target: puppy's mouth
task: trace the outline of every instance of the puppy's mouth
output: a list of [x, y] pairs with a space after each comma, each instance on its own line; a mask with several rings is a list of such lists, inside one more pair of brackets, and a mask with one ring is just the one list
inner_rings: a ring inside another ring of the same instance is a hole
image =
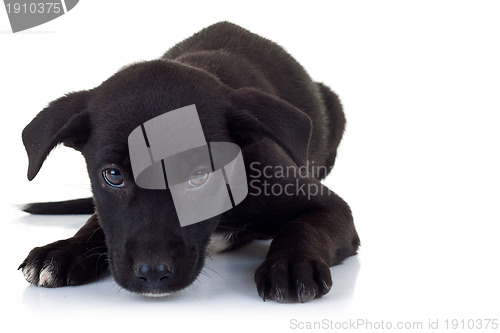
[[168, 297], [172, 295], [172, 292], [145, 292], [147, 293], [142, 293], [142, 296], [154, 298], [161, 298]]
[[159, 269], [162, 265], [155, 265], [147, 266], [138, 269], [128, 260], [123, 260], [122, 256], [115, 253], [109, 256], [109, 265], [110, 271], [115, 280], [120, 286], [129, 291], [146, 297], [159, 298], [167, 297], [191, 285], [196, 279], [203, 266], [204, 260], [204, 254], [191, 251], [175, 257], [183, 260], [178, 259], [172, 263], [172, 270], [168, 271]]

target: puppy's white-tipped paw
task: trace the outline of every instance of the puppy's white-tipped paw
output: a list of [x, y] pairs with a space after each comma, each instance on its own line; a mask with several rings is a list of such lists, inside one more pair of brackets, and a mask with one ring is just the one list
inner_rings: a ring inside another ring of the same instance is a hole
[[40, 272], [38, 282], [38, 286], [49, 287], [55, 287], [56, 285], [57, 268], [53, 261], [45, 263], [45, 264]]
[[35, 263], [31, 265], [27, 265], [22, 268], [22, 272], [25, 278], [29, 283], [34, 285], [38, 285], [38, 271]]
[[31, 284], [36, 286], [52, 288], [65, 286], [82, 284], [96, 277], [107, 269], [106, 260], [106, 252], [102, 252], [103, 247], [99, 246], [94, 249], [88, 249], [85, 244], [77, 242], [71, 239], [51, 243], [43, 247], [37, 247], [30, 251], [27, 257], [19, 267], [27, 281]]
[[31, 284], [37, 286], [50, 287], [54, 287], [58, 286], [57, 281], [57, 267], [53, 261], [46, 261], [43, 266], [40, 270], [36, 262], [32, 264], [24, 266], [22, 269], [22, 272], [26, 280]]
[[231, 247], [234, 243], [234, 234], [232, 233], [213, 233], [210, 238], [209, 243], [206, 248], [207, 252], [211, 254], [214, 254], [222, 252], [226, 250]]

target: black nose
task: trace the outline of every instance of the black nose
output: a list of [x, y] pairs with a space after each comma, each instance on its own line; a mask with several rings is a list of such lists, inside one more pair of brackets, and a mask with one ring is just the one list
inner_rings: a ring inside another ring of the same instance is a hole
[[171, 275], [173, 271], [172, 265], [164, 264], [150, 265], [144, 264], [135, 265], [135, 270], [134, 268], [135, 275], [142, 283], [148, 286], [153, 287], [162, 285], [166, 283]]

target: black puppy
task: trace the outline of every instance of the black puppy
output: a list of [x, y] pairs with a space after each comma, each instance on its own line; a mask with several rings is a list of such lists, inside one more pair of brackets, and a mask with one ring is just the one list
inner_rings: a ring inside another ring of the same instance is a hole
[[[51, 103], [23, 130], [23, 139], [29, 158], [28, 179], [33, 180], [50, 151], [60, 142], [79, 151], [85, 156], [94, 198], [58, 203], [32, 204], [25, 209], [32, 213], [93, 213], [87, 223], [71, 238], [33, 249], [20, 267], [29, 282], [37, 286], [54, 287], [82, 284], [95, 278], [108, 269], [118, 284], [129, 291], [152, 296], [161, 296], [187, 287], [195, 280], [202, 269], [207, 251], [227, 250], [259, 238], [273, 238], [267, 257], [255, 273], [255, 280], [260, 297], [281, 302], [307, 301], [327, 293], [332, 285], [329, 267], [356, 253], [359, 244], [350, 209], [343, 200], [320, 183], [333, 166], [346, 123], [338, 97], [325, 85], [313, 82], [301, 66], [278, 45], [230, 23], [223, 22], [208, 27], [170, 49], [161, 59], [133, 64], [121, 70], [94, 89], [71, 93]], [[169, 190], [150, 190], [137, 187], [133, 178], [127, 141], [131, 131], [153, 117], [192, 104], [196, 105], [207, 142], [214, 141], [234, 142], [242, 149], [249, 186], [249, 194], [240, 205], [216, 217], [184, 227], [180, 227]]]

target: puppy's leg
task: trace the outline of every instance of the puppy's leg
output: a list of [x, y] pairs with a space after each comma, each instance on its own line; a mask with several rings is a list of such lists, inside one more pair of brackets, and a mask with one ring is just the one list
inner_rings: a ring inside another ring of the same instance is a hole
[[20, 266], [27, 281], [34, 285], [48, 287], [57, 287], [71, 285], [79, 285], [97, 277], [107, 269], [107, 251], [104, 238], [104, 234], [99, 225], [96, 214], [93, 214], [82, 228], [72, 237], [68, 239], [55, 242], [42, 247], [34, 248]]
[[338, 196], [317, 182], [317, 186], [321, 186], [326, 194], [313, 196], [306, 203], [309, 209], [297, 218], [283, 225], [272, 242], [266, 259], [256, 272], [255, 280], [259, 294], [264, 300], [271, 299], [281, 302], [304, 302], [323, 295], [330, 290], [332, 283], [329, 267], [338, 264], [347, 257], [355, 254], [359, 245], [359, 240], [353, 222], [351, 211], [347, 204]]

